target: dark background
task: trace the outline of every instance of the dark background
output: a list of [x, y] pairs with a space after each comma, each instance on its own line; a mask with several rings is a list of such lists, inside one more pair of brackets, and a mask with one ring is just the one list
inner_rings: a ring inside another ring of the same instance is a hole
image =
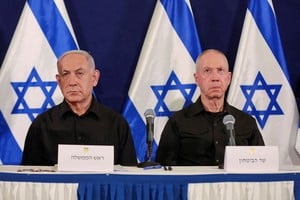
[[[130, 84], [144, 39], [154, 8], [156, 0], [65, 0], [65, 4], [80, 48], [88, 51], [94, 56], [97, 66], [101, 71], [101, 76], [100, 83], [96, 89], [96, 94], [102, 103], [120, 112], [125, 101]], [[192, 7], [194, 14], [202, 49], [215, 48], [224, 51], [228, 57], [231, 69], [234, 63], [248, 1], [249, 0], [191, 0]], [[279, 29], [288, 67], [290, 72], [291, 82], [293, 90], [297, 99], [298, 105], [300, 105], [300, 19], [300, 0], [274, 0], [273, 2], [278, 21]], [[24, 6], [25, 0], [1, 0], [0, 7], [0, 63], [2, 63], [20, 15]]]

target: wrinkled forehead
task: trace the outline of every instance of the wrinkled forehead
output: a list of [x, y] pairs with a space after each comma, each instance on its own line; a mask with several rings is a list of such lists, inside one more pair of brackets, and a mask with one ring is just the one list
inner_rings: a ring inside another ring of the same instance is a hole
[[227, 70], [229, 69], [228, 63], [227, 59], [224, 54], [221, 53], [216, 51], [210, 51], [201, 55], [197, 60], [196, 65], [197, 63], [197, 68], [221, 68]]
[[81, 53], [76, 53], [70, 53], [63, 56], [59, 59], [58, 64], [58, 69], [59, 71], [66, 70], [71, 71], [81, 69], [94, 69], [94, 67], [88, 56], [85, 55]]

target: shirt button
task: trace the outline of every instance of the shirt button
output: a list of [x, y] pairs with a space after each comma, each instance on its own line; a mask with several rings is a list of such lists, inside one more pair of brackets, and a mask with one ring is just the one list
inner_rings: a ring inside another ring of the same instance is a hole
[[215, 141], [215, 144], [219, 144], [219, 142], [217, 141]]
[[82, 138], [81, 136], [78, 136], [78, 137], [79, 142]]
[[214, 121], [213, 126], [216, 127], [217, 125], [216, 121], [215, 123]]
[[219, 160], [217, 158], [216, 163], [219, 163]]

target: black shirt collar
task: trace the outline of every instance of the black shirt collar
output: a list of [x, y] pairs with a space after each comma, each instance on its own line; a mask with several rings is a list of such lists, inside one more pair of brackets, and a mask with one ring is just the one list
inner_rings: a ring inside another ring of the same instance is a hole
[[[200, 97], [199, 97], [195, 103], [191, 105], [191, 115], [194, 116], [199, 114], [203, 112], [207, 112], [204, 109], [204, 107]], [[231, 107], [226, 100], [224, 103], [224, 111], [221, 113], [226, 114], [227, 114], [231, 112]]]
[[[94, 96], [92, 99], [92, 102], [90, 106], [85, 114], [83, 114], [83, 116], [86, 115], [93, 115], [97, 117], [97, 118], [101, 117], [99, 115], [98, 109], [100, 109], [96, 99], [95, 98]], [[74, 113], [68, 104], [65, 99], [64, 99], [62, 103], [60, 105], [60, 117], [64, 117], [68, 115], [69, 114], [78, 115]]]

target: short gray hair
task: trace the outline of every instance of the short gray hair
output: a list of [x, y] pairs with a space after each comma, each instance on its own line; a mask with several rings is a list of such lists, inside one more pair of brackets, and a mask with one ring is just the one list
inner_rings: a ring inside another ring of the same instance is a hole
[[94, 59], [89, 52], [88, 52], [84, 50], [69, 50], [71, 51], [67, 51], [62, 54], [57, 61], [57, 67], [59, 71], [59, 66], [60, 62], [64, 56], [65, 57], [66, 55], [73, 54], [79, 54], [85, 56], [90, 63], [93, 69], [95, 69], [95, 63]]

